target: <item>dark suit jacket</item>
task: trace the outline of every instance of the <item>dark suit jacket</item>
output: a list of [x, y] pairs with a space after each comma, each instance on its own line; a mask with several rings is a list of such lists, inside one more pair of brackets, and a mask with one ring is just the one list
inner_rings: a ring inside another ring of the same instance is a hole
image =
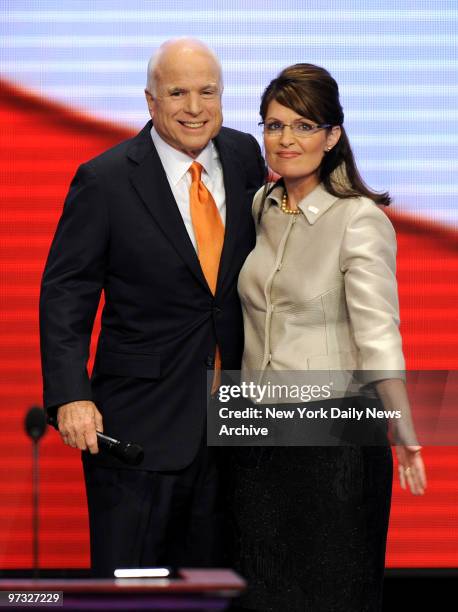
[[[215, 297], [206, 282], [150, 135], [151, 121], [137, 136], [109, 150], [80, 167], [72, 182], [50, 251], [43, 278], [40, 302], [41, 343], [45, 406], [48, 410], [74, 400], [93, 400], [103, 415], [105, 433], [141, 444], [145, 450], [145, 459], [140, 469], [175, 470], [187, 466], [196, 454], [205, 432], [207, 370], [212, 367], [215, 345], [219, 344], [224, 369], [239, 369], [243, 345], [242, 317], [236, 288], [238, 273], [255, 240], [251, 211], [251, 198], [264, 179], [265, 171], [258, 144], [252, 136], [223, 127], [215, 141], [223, 168], [226, 197], [226, 231]], [[106, 297], [92, 380], [88, 376], [86, 367], [91, 330], [102, 290]], [[102, 465], [116, 465], [116, 460], [100, 455], [85, 458]]]

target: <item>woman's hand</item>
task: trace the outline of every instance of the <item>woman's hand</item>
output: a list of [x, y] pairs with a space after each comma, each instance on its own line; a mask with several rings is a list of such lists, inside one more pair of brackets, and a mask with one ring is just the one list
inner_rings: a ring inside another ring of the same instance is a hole
[[418, 442], [411, 414], [407, 392], [404, 381], [400, 379], [387, 379], [375, 383], [378, 394], [385, 410], [395, 410], [400, 412], [401, 418], [391, 420], [390, 426], [398, 460], [398, 465], [401, 488], [406, 489], [408, 485], [412, 495], [423, 495], [427, 485], [425, 468], [421, 454], [421, 447]]
[[407, 484], [412, 494], [417, 495], [423, 495], [427, 485], [425, 468], [421, 454], [421, 446], [415, 446], [402, 445], [395, 446], [398, 462], [398, 468], [401, 488], [406, 489]]

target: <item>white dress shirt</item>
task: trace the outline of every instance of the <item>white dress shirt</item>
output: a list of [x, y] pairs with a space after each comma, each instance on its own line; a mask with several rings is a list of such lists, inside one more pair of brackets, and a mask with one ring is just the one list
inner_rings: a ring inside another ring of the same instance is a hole
[[190, 195], [191, 177], [189, 169], [193, 161], [199, 162], [203, 168], [201, 179], [214, 198], [223, 223], [225, 225], [226, 211], [226, 204], [223, 173], [217, 150], [211, 140], [197, 158], [193, 159], [184, 153], [174, 148], [163, 140], [153, 126], [151, 130], [151, 136], [163, 166], [173, 194], [193, 246], [197, 251], [190, 210]]

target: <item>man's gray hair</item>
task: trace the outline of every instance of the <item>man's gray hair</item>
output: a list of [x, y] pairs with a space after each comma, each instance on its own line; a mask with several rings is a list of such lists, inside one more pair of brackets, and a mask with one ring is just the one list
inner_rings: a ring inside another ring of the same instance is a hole
[[149, 60], [147, 70], [147, 78], [146, 89], [151, 95], [156, 96], [156, 77], [158, 66], [162, 57], [169, 47], [178, 43], [188, 44], [190, 47], [198, 49], [206, 53], [213, 58], [219, 70], [220, 82], [221, 90], [223, 86], [222, 71], [219, 59], [213, 51], [204, 43], [198, 39], [187, 37], [179, 37], [181, 38], [172, 39], [165, 41], [152, 55]]

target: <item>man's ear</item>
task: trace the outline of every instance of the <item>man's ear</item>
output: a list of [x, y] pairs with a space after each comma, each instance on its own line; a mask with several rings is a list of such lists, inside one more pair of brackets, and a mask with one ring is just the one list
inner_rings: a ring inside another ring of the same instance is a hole
[[144, 90], [148, 108], [151, 118], [153, 118], [155, 109], [155, 100], [151, 93], [146, 89]]

